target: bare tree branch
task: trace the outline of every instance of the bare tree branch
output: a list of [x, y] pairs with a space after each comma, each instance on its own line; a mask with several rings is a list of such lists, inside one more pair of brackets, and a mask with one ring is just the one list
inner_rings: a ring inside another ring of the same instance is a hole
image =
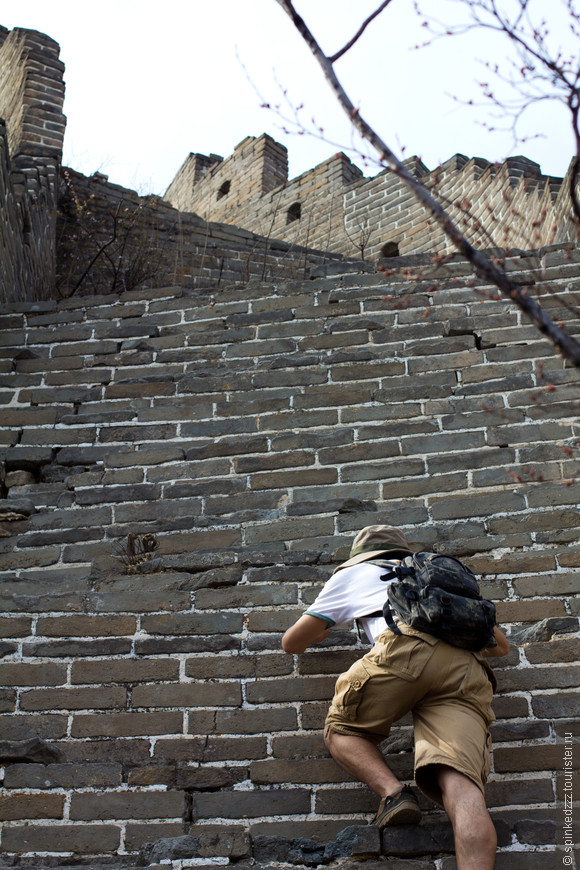
[[441, 205], [399, 159], [368, 123], [362, 117], [348, 96], [334, 71], [332, 61], [323, 52], [314, 36], [295, 9], [291, 0], [276, 0], [289, 17], [317, 60], [327, 80], [351, 123], [379, 154], [380, 162], [388, 167], [413, 193], [418, 200], [432, 215], [434, 219], [453, 244], [473, 266], [478, 274], [486, 278], [497, 287], [504, 296], [519, 307], [536, 326], [554, 345], [557, 351], [576, 366], [580, 368], [580, 343], [553, 322], [527, 290], [520, 286], [486, 256], [471, 245]]
[[356, 42], [373, 19], [376, 18], [391, 1], [392, 0], [385, 0], [365, 21], [361, 26], [353, 38], [339, 51], [329, 58], [330, 63], [334, 63], [348, 51]]
[[[415, 9], [434, 38], [460, 35], [475, 30], [487, 30], [502, 34], [510, 40], [519, 62], [510, 61], [511, 72], [507, 74], [501, 71], [498, 64], [485, 63], [486, 68], [499, 80], [514, 90], [517, 95], [514, 101], [496, 98], [487, 82], [482, 84], [484, 95], [504, 114], [513, 114], [512, 130], [516, 141], [515, 129], [525, 110], [543, 100], [558, 100], [566, 105], [570, 113], [576, 153], [571, 167], [568, 190], [575, 218], [580, 224], [580, 205], [577, 188], [580, 177], [580, 138], [578, 113], [580, 104], [580, 63], [575, 51], [566, 56], [560, 47], [557, 51], [550, 51], [548, 44], [549, 31], [545, 19], [535, 26], [529, 15], [530, 0], [518, 0], [518, 13], [512, 18], [498, 7], [496, 0], [457, 0], [469, 12], [471, 23], [449, 26], [422, 15], [415, 1]], [[571, 33], [576, 40], [579, 35], [580, 16], [574, 8], [574, 0], [564, 0]]]

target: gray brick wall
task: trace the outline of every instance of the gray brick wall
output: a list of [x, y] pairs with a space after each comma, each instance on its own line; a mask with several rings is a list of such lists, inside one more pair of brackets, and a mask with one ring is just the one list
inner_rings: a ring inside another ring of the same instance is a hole
[[[1, 314], [0, 368], [2, 495], [0, 502], [0, 706], [2, 717], [1, 849], [8, 862], [25, 852], [34, 867], [66, 851], [96, 867], [110, 859], [119, 867], [173, 857], [177, 866], [226, 861], [288, 862], [301, 867], [361, 859], [372, 869], [388, 854], [392, 866], [428, 870], [454, 867], [449, 826], [428, 802], [419, 832], [389, 831], [382, 842], [365, 824], [377, 800], [341, 772], [324, 749], [320, 731], [336, 675], [363, 651], [351, 626], [336, 627], [320, 648], [292, 658], [280, 652], [280, 635], [313, 598], [359, 528], [376, 520], [398, 523], [416, 546], [440, 548], [465, 559], [479, 575], [513, 644], [508, 658], [498, 661], [494, 761], [487, 797], [500, 837], [499, 869], [544, 870], [546, 854], [562, 856], [565, 737], [577, 730], [580, 527], [578, 511], [577, 376], [514, 308], [466, 287], [466, 265], [459, 260], [425, 277], [416, 292], [398, 276], [352, 274], [300, 282], [225, 288], [218, 295], [193, 297], [177, 287], [82, 300], [4, 305]], [[552, 249], [537, 256], [536, 286], [558, 319], [568, 320], [579, 268], [575, 251]], [[384, 748], [399, 776], [412, 777], [410, 722], [403, 720]], [[159, 546], [146, 561], [122, 559], [130, 535], [153, 535]], [[514, 257], [509, 265], [516, 275], [529, 275], [530, 259]]]
[[64, 96], [63, 64], [59, 59], [59, 45], [49, 37], [36, 31], [17, 28], [11, 31], [4, 30], [0, 44], [0, 174], [0, 193], [3, 219], [0, 231], [0, 301], [48, 298], [53, 294], [56, 250], [56, 213], [59, 171], [66, 120], [62, 112]]

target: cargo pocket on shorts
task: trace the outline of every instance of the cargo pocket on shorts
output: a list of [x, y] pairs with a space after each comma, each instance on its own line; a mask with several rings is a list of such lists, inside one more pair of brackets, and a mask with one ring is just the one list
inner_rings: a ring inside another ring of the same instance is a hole
[[368, 655], [369, 659], [373, 659], [379, 665], [386, 666], [389, 672], [408, 681], [413, 681], [419, 678], [425, 666], [433, 654], [433, 648], [439, 641], [434, 637], [422, 633], [421, 635], [409, 634], [394, 635], [385, 645], [377, 646], [376, 654], [372, 655], [375, 648]]
[[335, 695], [332, 704], [332, 708], [345, 718], [352, 721], [356, 719], [357, 712], [361, 702], [365, 686], [370, 677], [370, 675], [363, 665], [362, 660], [354, 663], [350, 669], [339, 677], [336, 684]]
[[495, 718], [491, 706], [493, 695], [493, 688], [483, 665], [476, 657], [472, 655], [463, 679], [459, 688], [459, 694], [465, 701], [476, 709], [482, 715], [488, 727]]

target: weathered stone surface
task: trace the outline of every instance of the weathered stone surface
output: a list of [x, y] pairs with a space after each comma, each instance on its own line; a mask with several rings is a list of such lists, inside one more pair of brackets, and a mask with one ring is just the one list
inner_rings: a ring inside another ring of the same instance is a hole
[[200, 853], [200, 841], [195, 836], [185, 835], [184, 836], [172, 838], [164, 838], [152, 843], [145, 844], [139, 852], [138, 861], [138, 866], [150, 867], [152, 863], [199, 857]]
[[36, 508], [32, 500], [24, 498], [9, 498], [0, 500], [0, 521], [15, 521], [25, 519], [35, 512]]
[[510, 634], [510, 641], [515, 644], [519, 645], [523, 645], [551, 640], [554, 635], [558, 633], [574, 632], [578, 630], [579, 623], [577, 618], [567, 617], [554, 617], [543, 619], [533, 625], [515, 629]]
[[27, 740], [19, 741], [12, 741], [4, 740], [0, 741], [0, 761], [8, 763], [25, 762], [33, 764], [37, 763], [50, 764], [62, 760], [63, 754], [61, 750], [47, 743], [45, 740], [35, 737]]
[[347, 857], [356, 857], [360, 860], [370, 856], [379, 856], [381, 847], [381, 838], [379, 829], [371, 825], [365, 826], [351, 826], [344, 829], [336, 838], [334, 842], [326, 845], [324, 853], [325, 860], [330, 861]]
[[325, 846], [312, 840], [301, 838], [290, 840], [280, 837], [259, 836], [253, 837], [252, 850], [254, 859], [259, 862], [285, 862], [294, 865], [301, 865], [305, 867], [315, 867], [324, 862]]

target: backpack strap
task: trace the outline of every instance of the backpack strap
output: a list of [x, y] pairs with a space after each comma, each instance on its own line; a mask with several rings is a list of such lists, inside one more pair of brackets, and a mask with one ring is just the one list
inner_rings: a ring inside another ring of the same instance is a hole
[[[380, 616], [384, 617], [390, 629], [396, 634], [402, 634], [394, 621], [387, 601], [383, 609], [374, 611], [356, 619], [355, 622], [359, 639], [362, 639], [359, 620], [361, 618], [368, 618]], [[377, 560], [367, 560], [367, 564], [373, 564], [383, 568], [388, 568], [387, 572], [380, 576], [380, 580], [384, 582], [392, 580], [397, 576], [393, 568], [390, 564], [386, 564], [386, 560], [375, 559]]]
[[402, 633], [395, 622], [392, 613], [392, 612], [387, 600], [383, 609], [382, 613], [389, 628], [393, 633], [397, 635], [401, 635]]

